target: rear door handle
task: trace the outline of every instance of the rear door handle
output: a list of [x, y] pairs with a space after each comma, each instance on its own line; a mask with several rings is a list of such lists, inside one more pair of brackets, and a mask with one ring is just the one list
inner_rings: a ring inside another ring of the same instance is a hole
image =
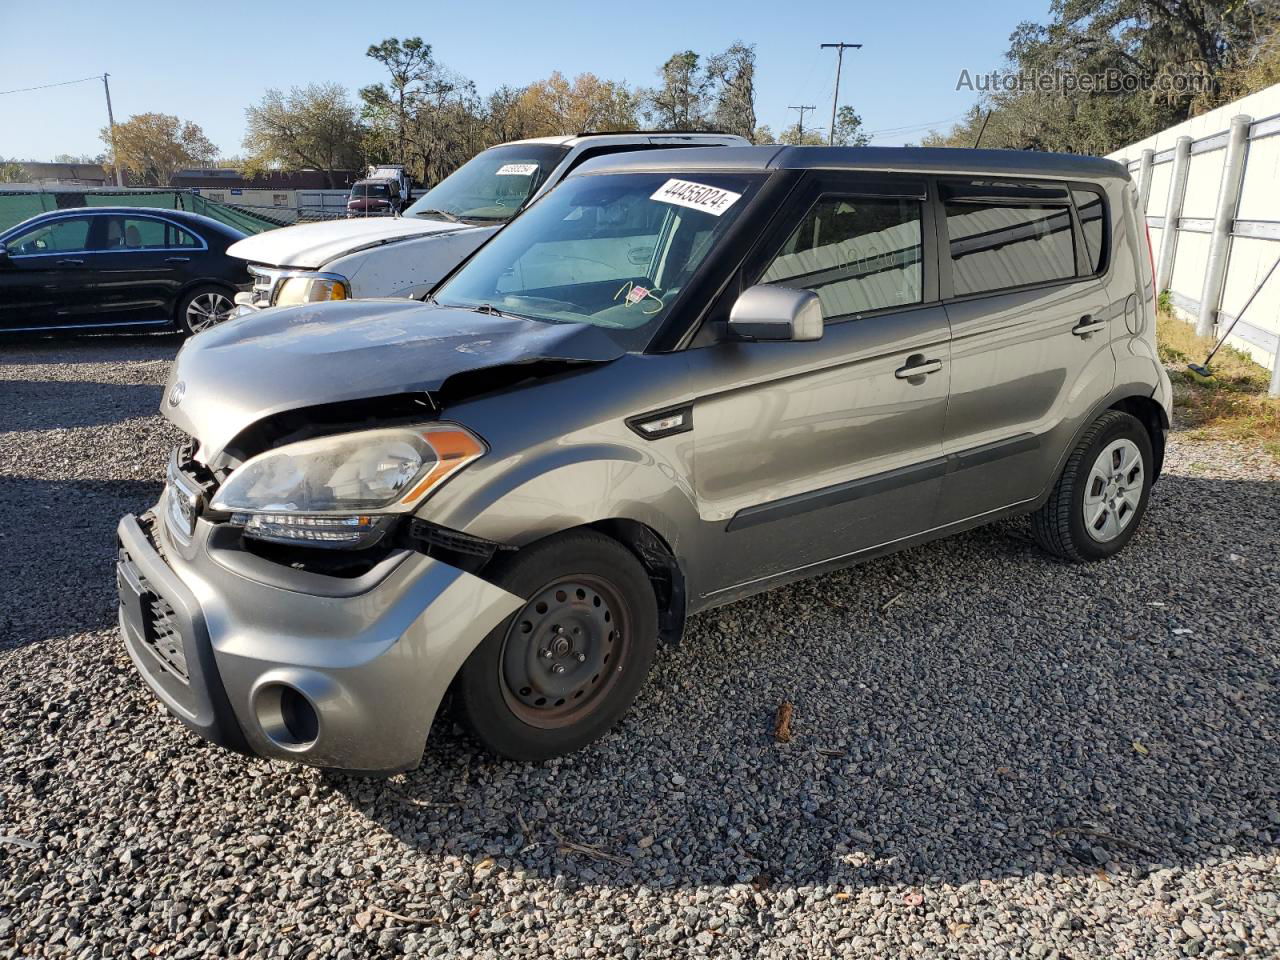
[[1075, 336], [1084, 337], [1094, 333], [1100, 332], [1106, 328], [1107, 324], [1106, 320], [1096, 320], [1090, 315], [1084, 315], [1073, 329], [1072, 332]]
[[57, 265], [84, 265], [85, 261], [82, 259], [60, 259], [54, 262]]
[[895, 377], [899, 379], [910, 379], [930, 374], [942, 369], [942, 361], [938, 359], [926, 360], [920, 354], [909, 358], [908, 363], [895, 371]]
[[190, 257], [185, 257], [176, 256], [165, 258], [165, 263], [186, 263], [190, 262]]

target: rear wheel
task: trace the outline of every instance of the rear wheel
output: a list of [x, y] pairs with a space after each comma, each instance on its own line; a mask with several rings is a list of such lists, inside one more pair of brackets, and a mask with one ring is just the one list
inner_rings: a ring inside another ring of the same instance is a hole
[[1135, 534], [1146, 511], [1153, 475], [1153, 458], [1150, 438], [1142, 424], [1129, 413], [1111, 410], [1101, 415], [1086, 431], [1071, 454], [1047, 502], [1032, 515], [1032, 532], [1039, 545], [1052, 554], [1073, 561], [1102, 560], [1119, 552]]
[[458, 680], [458, 703], [463, 719], [480, 742], [493, 753], [516, 760], [540, 760], [574, 751], [603, 735], [628, 708], [647, 676], [656, 645], [657, 613], [653, 590], [642, 566], [626, 548], [601, 534], [587, 531], [565, 534], [524, 549], [495, 573], [495, 583], [528, 600], [523, 607], [492, 631], [464, 664]]
[[189, 334], [196, 334], [230, 318], [234, 306], [233, 295], [228, 289], [214, 285], [205, 285], [196, 288], [189, 292], [179, 301], [175, 318], [180, 329]]

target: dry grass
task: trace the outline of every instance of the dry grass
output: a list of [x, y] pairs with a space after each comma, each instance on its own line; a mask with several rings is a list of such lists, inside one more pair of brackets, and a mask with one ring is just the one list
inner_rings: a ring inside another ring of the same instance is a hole
[[1193, 326], [1162, 311], [1157, 322], [1157, 336], [1160, 359], [1168, 367], [1174, 391], [1175, 411], [1188, 428], [1183, 437], [1191, 440], [1224, 438], [1257, 440], [1280, 461], [1280, 398], [1267, 396], [1270, 373], [1243, 352], [1226, 345], [1218, 352], [1210, 366], [1214, 377], [1205, 379], [1187, 370], [1186, 363], [1202, 363], [1214, 341], [1196, 336]]

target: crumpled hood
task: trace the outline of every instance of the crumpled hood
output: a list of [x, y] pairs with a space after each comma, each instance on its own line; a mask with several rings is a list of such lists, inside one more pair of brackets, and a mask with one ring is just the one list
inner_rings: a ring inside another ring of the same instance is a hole
[[538, 360], [608, 362], [626, 352], [601, 329], [587, 325], [546, 323], [403, 300], [359, 300], [271, 309], [230, 320], [190, 339], [175, 358], [161, 403], [161, 413], [200, 443], [201, 460], [211, 461], [244, 429], [263, 418], [289, 410], [370, 397], [436, 391], [449, 376], [465, 371]]
[[408, 217], [378, 217], [341, 219], [296, 225], [268, 231], [247, 237], [230, 246], [227, 253], [251, 262], [272, 266], [317, 269], [339, 257], [368, 247], [435, 234], [450, 233], [475, 227], [435, 219], [412, 216]]

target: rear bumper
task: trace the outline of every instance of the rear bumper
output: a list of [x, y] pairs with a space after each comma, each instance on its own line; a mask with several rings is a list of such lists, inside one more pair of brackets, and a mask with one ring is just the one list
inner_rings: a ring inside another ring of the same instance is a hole
[[203, 520], [189, 545], [174, 544], [158, 521], [147, 531], [135, 516], [127, 516], [119, 523], [120, 557], [117, 568], [122, 638], [143, 679], [171, 713], [204, 738], [232, 749], [331, 768], [370, 773], [389, 773], [418, 766], [433, 718], [453, 676], [485, 635], [524, 602], [488, 582], [419, 554], [409, 555], [370, 584], [312, 575], [287, 586], [254, 579], [242, 556], [235, 565], [223, 562]]

